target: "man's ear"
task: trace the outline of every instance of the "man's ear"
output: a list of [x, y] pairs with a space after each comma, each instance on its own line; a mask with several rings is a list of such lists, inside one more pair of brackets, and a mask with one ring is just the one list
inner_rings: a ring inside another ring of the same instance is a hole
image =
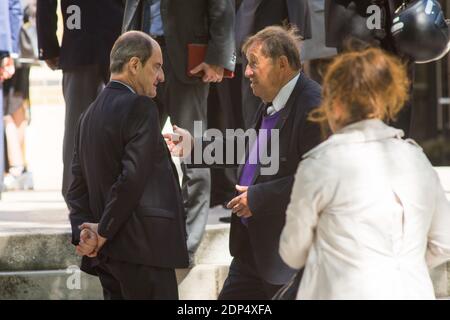
[[139, 67], [140, 63], [140, 59], [136, 57], [132, 57], [129, 61], [127, 66], [129, 70], [130, 73], [134, 75], [137, 74]]
[[280, 69], [286, 69], [290, 67], [288, 59], [286, 56], [282, 55], [282, 56], [278, 58], [278, 63], [280, 67]]

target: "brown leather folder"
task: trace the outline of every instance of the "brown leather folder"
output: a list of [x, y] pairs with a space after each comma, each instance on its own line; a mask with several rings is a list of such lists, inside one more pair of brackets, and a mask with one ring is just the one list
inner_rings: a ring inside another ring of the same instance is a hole
[[[188, 45], [188, 62], [187, 73], [188, 77], [203, 77], [202, 71], [196, 74], [192, 74], [189, 72], [200, 64], [205, 61], [206, 54], [207, 50], [207, 44], [198, 44], [192, 43]], [[224, 78], [234, 78], [234, 72], [226, 69], [224, 69]]]

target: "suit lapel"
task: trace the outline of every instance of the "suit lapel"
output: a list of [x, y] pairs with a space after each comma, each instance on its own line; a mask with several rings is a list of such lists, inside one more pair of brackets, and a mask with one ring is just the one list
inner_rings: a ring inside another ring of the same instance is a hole
[[131, 25], [134, 18], [136, 14], [141, 14], [138, 12], [138, 7], [140, 3], [143, 0], [127, 0], [126, 2], [124, 19], [123, 22], [122, 32], [126, 31], [131, 29]]

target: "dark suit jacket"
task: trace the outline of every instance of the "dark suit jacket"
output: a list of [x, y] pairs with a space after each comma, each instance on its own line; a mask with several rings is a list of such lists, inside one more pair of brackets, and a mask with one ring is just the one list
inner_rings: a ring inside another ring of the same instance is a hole
[[[234, 18], [235, 14], [231, 0], [161, 0], [161, 11], [164, 30], [165, 41], [171, 64], [178, 79], [186, 83], [198, 83], [200, 79], [187, 77], [187, 45], [190, 43], [201, 43], [208, 44], [208, 49], [205, 60], [207, 64], [218, 65], [230, 70], [234, 70], [236, 57], [235, 56], [234, 33]], [[126, 5], [122, 31], [137, 30], [142, 30], [142, 20], [143, 0], [127, 0]]]
[[77, 226], [84, 222], [99, 223], [99, 234], [108, 239], [100, 254], [120, 261], [157, 267], [174, 268], [188, 267], [188, 256], [186, 244], [185, 217], [177, 174], [159, 126], [157, 107], [150, 98], [133, 94], [126, 86], [111, 81], [80, 119], [76, 140], [72, 168], [74, 179], [69, 188], [66, 199], [69, 207], [73, 238], [73, 244], [78, 244], [80, 231]]
[[391, 36], [390, 31], [392, 24], [392, 19], [394, 12], [401, 4], [403, 0], [391, 0], [385, 1], [382, 7], [385, 13], [385, 18], [382, 23], [382, 26], [386, 31], [384, 35], [378, 31], [369, 30], [366, 24], [368, 15], [367, 10], [368, 6], [372, 5], [377, 0], [325, 0], [325, 12], [326, 42], [327, 46], [339, 48], [337, 50], [342, 50], [345, 39], [350, 36], [381, 47], [391, 52], [396, 53], [395, 45]]
[[275, 25], [280, 25], [283, 21], [297, 26], [299, 30], [299, 34], [304, 38], [307, 39], [311, 38], [311, 27], [310, 14], [308, 0], [286, 0], [282, 1], [278, 0], [262, 0], [262, 1], [256, 12], [255, 16], [254, 33], [258, 32], [268, 26]]
[[[124, 7], [122, 0], [61, 0], [61, 8], [63, 19], [64, 30], [61, 46], [59, 43], [56, 35], [57, 27], [57, 0], [37, 0], [37, 14], [36, 18], [39, 50], [39, 56], [41, 60], [60, 57], [60, 68], [66, 69], [84, 65], [98, 64], [109, 68], [109, 57], [112, 46], [120, 34]], [[81, 18], [81, 29], [68, 30], [67, 19], [73, 16], [72, 10], [68, 15], [67, 10], [70, 5], [75, 5], [80, 8]]]
[[[279, 154], [280, 164], [278, 172], [274, 175], [261, 175], [258, 167], [253, 185], [248, 188], [248, 203], [253, 215], [248, 221], [248, 227], [244, 226], [237, 215], [232, 216], [230, 235], [230, 249], [231, 255], [251, 263], [255, 262], [259, 273], [268, 282], [274, 284], [286, 284], [295, 272], [284, 263], [278, 253], [279, 239], [285, 223], [285, 212], [289, 203], [295, 174], [303, 155], [321, 142], [320, 126], [307, 120], [308, 115], [312, 109], [320, 105], [321, 101], [321, 87], [302, 72], [296, 85], [286, 105], [280, 112], [280, 117], [274, 129], [279, 129]], [[252, 128], [258, 129], [260, 124], [265, 107], [261, 105], [258, 110]], [[226, 147], [233, 141], [229, 141], [223, 144], [222, 154], [226, 154]], [[204, 148], [212, 142], [204, 140], [202, 142], [198, 141]], [[203, 163], [188, 165], [192, 167], [207, 166]], [[242, 174], [243, 164], [238, 167], [238, 176]], [[210, 167], [225, 167], [225, 165], [215, 163]], [[191, 164], [195, 160], [193, 151], [191, 155]], [[235, 151], [235, 161], [239, 160]], [[249, 147], [247, 143], [247, 157]]]

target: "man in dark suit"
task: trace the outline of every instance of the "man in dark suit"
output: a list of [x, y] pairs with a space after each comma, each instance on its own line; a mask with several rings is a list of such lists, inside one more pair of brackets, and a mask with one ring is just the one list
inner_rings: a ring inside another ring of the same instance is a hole
[[[248, 143], [246, 147], [246, 161], [238, 168], [239, 184], [236, 188], [239, 194], [229, 202], [228, 206], [233, 211], [230, 234], [230, 250], [233, 257], [229, 273], [221, 293], [218, 299], [270, 299], [281, 286], [287, 283], [296, 271], [285, 265], [278, 253], [279, 238], [285, 222], [285, 211], [289, 202], [295, 173], [303, 155], [321, 141], [319, 126], [307, 120], [308, 115], [321, 101], [321, 89], [319, 85], [305, 76], [301, 69], [299, 41], [292, 30], [287, 31], [280, 27], [267, 27], [249, 39], [243, 49], [249, 62], [245, 74], [250, 80], [253, 93], [263, 100], [255, 116], [252, 128], [270, 130], [269, 137], [260, 131], [253, 144]], [[257, 156], [268, 149], [269, 144], [278, 146], [279, 153], [270, 155], [279, 160], [279, 166], [277, 172], [268, 174]], [[186, 155], [186, 147], [189, 143], [178, 143], [168, 133], [166, 137], [173, 155]], [[181, 141], [189, 141], [191, 138], [185, 130], [174, 128], [176, 133], [183, 137]], [[223, 144], [226, 153], [229, 142]], [[197, 163], [194, 155], [194, 165], [205, 165]], [[250, 159], [258, 159], [255, 165]], [[194, 147], [194, 154], [198, 154]]]
[[109, 79], [109, 54], [114, 42], [120, 34], [121, 22], [123, 15], [123, 5], [122, 0], [97, 0], [93, 1], [71, 0], [61, 0], [64, 31], [61, 46], [58, 42], [57, 35], [57, 0], [38, 0], [36, 17], [39, 51], [39, 58], [46, 61], [47, 65], [53, 70], [61, 68], [63, 72], [63, 93], [66, 106], [63, 148], [63, 161], [64, 167], [63, 171], [62, 192], [64, 198], [71, 180], [71, 164], [76, 124], [80, 116], [95, 99]]
[[[222, 81], [224, 69], [234, 70], [235, 62], [234, 31], [234, 12], [231, 0], [127, 0], [123, 25], [123, 30], [139, 30], [149, 33], [159, 42], [162, 48], [165, 63], [166, 82], [159, 87], [157, 103], [160, 111], [162, 125], [169, 115], [172, 123], [183, 127], [193, 133], [194, 129], [194, 121], [202, 121], [202, 127], [206, 129], [207, 111], [207, 100], [209, 83]], [[209, 208], [210, 186], [210, 176], [209, 169], [192, 169], [182, 165], [183, 177], [182, 189], [187, 214], [188, 248], [192, 258], [202, 238], [206, 225]], [[205, 61], [192, 70], [188, 70], [188, 45], [191, 43], [208, 44]], [[189, 72], [195, 73], [199, 72], [203, 74], [202, 78], [188, 76]]]
[[[225, 129], [250, 128], [255, 115], [261, 102], [260, 98], [255, 96], [251, 90], [249, 80], [243, 76], [246, 68], [246, 62], [240, 51], [245, 39], [270, 25], [284, 25], [288, 24], [295, 25], [298, 29], [298, 33], [303, 39], [311, 38], [310, 12], [307, 0], [234, 0], [236, 12], [235, 34], [237, 53], [237, 62], [235, 75], [234, 79], [225, 79], [221, 83], [213, 84], [210, 91], [211, 95], [208, 99], [208, 128], [219, 128], [225, 133]], [[214, 204], [223, 204], [228, 196], [233, 194], [234, 186], [237, 180], [235, 169], [229, 168], [224, 170], [212, 168], [211, 173], [211, 197]], [[229, 217], [223, 217], [221, 221], [229, 221]]]
[[155, 97], [158, 83], [164, 81], [163, 60], [160, 45], [145, 33], [134, 31], [122, 35], [114, 45], [111, 54], [111, 81], [80, 119], [76, 136], [72, 170], [74, 177], [67, 194], [67, 202], [70, 208], [73, 242], [78, 253], [84, 256], [82, 270], [98, 275], [104, 290], [105, 299], [178, 299], [178, 294], [175, 269], [188, 267], [188, 256], [186, 244], [185, 217], [176, 169], [160, 131], [157, 107], [151, 99]]

